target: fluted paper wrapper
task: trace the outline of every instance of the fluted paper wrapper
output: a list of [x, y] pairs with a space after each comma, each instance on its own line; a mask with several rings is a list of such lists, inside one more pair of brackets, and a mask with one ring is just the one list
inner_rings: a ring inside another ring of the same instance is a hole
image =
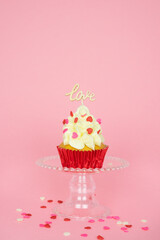
[[86, 151], [72, 150], [62, 148], [58, 146], [57, 147], [61, 161], [61, 163], [63, 167], [72, 168], [101, 168], [103, 164], [104, 158], [109, 146], [107, 146], [103, 149], [99, 150]]

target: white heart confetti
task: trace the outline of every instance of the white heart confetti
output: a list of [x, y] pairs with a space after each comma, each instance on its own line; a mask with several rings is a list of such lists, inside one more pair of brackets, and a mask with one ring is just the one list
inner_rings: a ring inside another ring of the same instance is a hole
[[66, 236], [70, 236], [70, 232], [64, 232], [64, 234], [62, 235]]
[[39, 199], [43, 201], [45, 198], [46, 197], [39, 197], [41, 198]]
[[17, 209], [16, 210], [16, 211], [21, 212], [23, 210], [19, 208]]

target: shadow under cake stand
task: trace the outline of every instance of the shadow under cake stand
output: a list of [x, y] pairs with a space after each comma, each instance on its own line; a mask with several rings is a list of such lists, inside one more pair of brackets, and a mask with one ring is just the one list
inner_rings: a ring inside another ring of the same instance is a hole
[[125, 160], [115, 157], [106, 157], [104, 163], [104, 167], [100, 168], [91, 169], [90, 167], [89, 169], [83, 168], [84, 169], [76, 168], [72, 168], [62, 167], [59, 156], [49, 156], [38, 160], [36, 163], [38, 166], [49, 169], [66, 173], [71, 174], [71, 179], [69, 184], [70, 194], [68, 199], [63, 204], [59, 204], [54, 210], [54, 213], [63, 217], [68, 217], [77, 219], [96, 218], [104, 218], [110, 214], [110, 210], [106, 207], [99, 204], [95, 197], [95, 191], [96, 187], [93, 178], [93, 174], [99, 173], [106, 173], [109, 171], [119, 170], [129, 166], [129, 163]]

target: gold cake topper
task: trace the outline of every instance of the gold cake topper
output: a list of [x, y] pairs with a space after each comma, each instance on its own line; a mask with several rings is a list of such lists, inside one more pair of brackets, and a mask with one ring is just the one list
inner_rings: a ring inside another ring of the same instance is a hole
[[82, 91], [78, 91], [79, 87], [79, 86], [78, 82], [77, 84], [75, 84], [71, 92], [65, 94], [66, 96], [70, 96], [70, 101], [81, 101], [82, 105], [83, 103], [83, 101], [87, 99], [88, 97], [90, 101], [94, 101], [95, 99], [95, 94], [90, 92], [91, 91], [87, 91], [85, 95]]

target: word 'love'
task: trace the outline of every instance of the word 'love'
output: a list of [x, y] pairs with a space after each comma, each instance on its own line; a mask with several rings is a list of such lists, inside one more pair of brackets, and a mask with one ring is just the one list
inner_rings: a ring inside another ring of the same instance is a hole
[[95, 94], [90, 92], [91, 91], [87, 91], [85, 95], [82, 91], [78, 91], [79, 87], [79, 84], [75, 84], [75, 85], [72, 90], [72, 91], [66, 94], [66, 96], [70, 96], [70, 100], [73, 101], [78, 100], [76, 101], [80, 101], [81, 100], [83, 104], [83, 100], [86, 100], [88, 97], [90, 101], [94, 101], [95, 100], [94, 95], [95, 97]]

